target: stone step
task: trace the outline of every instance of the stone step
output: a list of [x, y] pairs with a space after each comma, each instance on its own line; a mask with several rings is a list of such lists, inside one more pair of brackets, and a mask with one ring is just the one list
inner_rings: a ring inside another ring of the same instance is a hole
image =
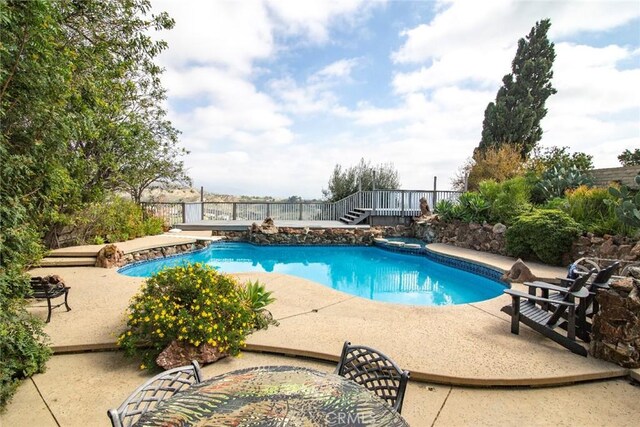
[[96, 262], [96, 257], [46, 257], [41, 260], [39, 266], [42, 267], [65, 267], [88, 266], [94, 266]]
[[98, 252], [97, 250], [79, 250], [73, 251], [61, 249], [57, 249], [50, 252], [47, 256], [49, 258], [77, 258], [96, 257]]

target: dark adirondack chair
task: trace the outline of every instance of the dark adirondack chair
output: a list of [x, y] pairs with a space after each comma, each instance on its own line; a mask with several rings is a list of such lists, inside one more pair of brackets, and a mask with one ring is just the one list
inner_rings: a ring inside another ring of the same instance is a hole
[[[511, 332], [519, 335], [519, 326], [521, 322], [533, 329], [558, 343], [573, 352], [586, 357], [588, 351], [576, 341], [576, 322], [580, 300], [589, 297], [589, 292], [584, 286], [595, 270], [595, 269], [574, 281], [568, 289], [542, 282], [527, 283], [529, 293], [508, 289], [503, 292], [512, 296], [512, 304], [503, 308], [505, 312], [511, 315]], [[541, 289], [546, 292], [552, 290], [564, 294], [561, 300], [555, 300], [536, 295], [536, 289]], [[561, 324], [566, 330], [566, 334], [559, 332]]]
[[[610, 280], [615, 272], [620, 266], [620, 262], [616, 261], [598, 272], [595, 276], [592, 281], [588, 282], [586, 286], [589, 292], [588, 297], [580, 300], [580, 305], [578, 309], [577, 331], [580, 338], [587, 342], [590, 342], [591, 323], [587, 320], [592, 317], [599, 309], [596, 297], [597, 291], [601, 289], [608, 289]], [[549, 290], [544, 290], [542, 296], [552, 300], [559, 301], [563, 299], [565, 293], [556, 291], [549, 294]], [[560, 279], [562, 286], [570, 287], [576, 279]], [[550, 307], [554, 307], [552, 304]]]
[[387, 402], [399, 413], [401, 412], [406, 388], [410, 375], [409, 371], [402, 370], [397, 364], [384, 354], [370, 347], [358, 345], [353, 345], [349, 342], [345, 342], [343, 348], [340, 360], [335, 373], [348, 379], [352, 380], [366, 388]]

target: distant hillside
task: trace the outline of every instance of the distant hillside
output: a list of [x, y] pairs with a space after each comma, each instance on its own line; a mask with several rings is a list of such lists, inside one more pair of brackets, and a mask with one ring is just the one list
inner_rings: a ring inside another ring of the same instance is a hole
[[[200, 201], [200, 190], [193, 188], [172, 188], [168, 189], [155, 189], [147, 190], [143, 193], [142, 202], [163, 202], [167, 203], [186, 202], [196, 202]], [[207, 202], [302, 202], [316, 202], [320, 200], [304, 200], [299, 197], [295, 196], [287, 198], [276, 198], [269, 196], [257, 196], [217, 194], [204, 191], [204, 201]]]

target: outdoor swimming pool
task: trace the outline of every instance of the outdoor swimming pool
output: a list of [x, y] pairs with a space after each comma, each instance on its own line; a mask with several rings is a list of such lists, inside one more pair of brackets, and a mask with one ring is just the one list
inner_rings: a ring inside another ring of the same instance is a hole
[[275, 272], [301, 277], [349, 294], [378, 301], [415, 305], [432, 306], [471, 303], [499, 296], [506, 286], [489, 278], [442, 264], [426, 257], [392, 252], [375, 247], [351, 246], [260, 246], [244, 243], [219, 243], [194, 253], [150, 261], [123, 267], [119, 272], [129, 276], [148, 277], [164, 268], [189, 263], [203, 263], [217, 268], [224, 273], [257, 272]]

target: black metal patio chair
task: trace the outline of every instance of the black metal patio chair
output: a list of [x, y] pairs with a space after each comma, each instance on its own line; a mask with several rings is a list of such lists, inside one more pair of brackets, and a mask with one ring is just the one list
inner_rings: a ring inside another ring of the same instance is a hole
[[134, 425], [142, 415], [151, 410], [153, 410], [158, 403], [202, 381], [202, 376], [199, 364], [194, 360], [191, 365], [174, 368], [161, 373], [148, 380], [134, 391], [117, 409], [112, 409], [108, 410], [108, 415], [111, 421], [113, 427], [126, 427]]
[[353, 345], [347, 341], [343, 346], [341, 357], [335, 373], [346, 378], [354, 381], [371, 391], [391, 405], [397, 412], [401, 413], [406, 387], [411, 373], [402, 369], [388, 357], [379, 351], [367, 346]]
[[[48, 313], [46, 323], [49, 323], [51, 318], [52, 310], [65, 304], [67, 311], [72, 310], [68, 304], [68, 295], [70, 288], [61, 283], [50, 283], [47, 278], [37, 277], [33, 277], [29, 279], [32, 293], [29, 297], [38, 300], [42, 300], [46, 299], [47, 303]], [[53, 305], [51, 300], [53, 299], [64, 296], [63, 302]], [[36, 307], [46, 307], [44, 306], [33, 306]]]

